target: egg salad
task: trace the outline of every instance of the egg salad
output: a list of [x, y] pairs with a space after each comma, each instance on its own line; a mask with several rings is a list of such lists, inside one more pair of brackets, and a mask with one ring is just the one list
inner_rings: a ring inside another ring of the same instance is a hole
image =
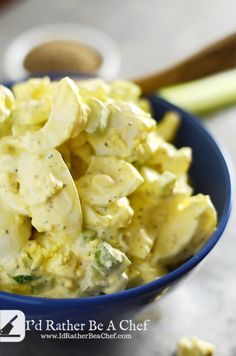
[[140, 89], [134, 83], [123, 81], [105, 82], [99, 79], [76, 81], [66, 77], [59, 81], [51, 81], [48, 77], [31, 79], [15, 85], [10, 89], [0, 85], [0, 290], [21, 294], [47, 297], [68, 298], [112, 293], [143, 284], [162, 276], [195, 254], [211, 235], [217, 225], [217, 214], [209, 196], [201, 194], [193, 195], [193, 190], [189, 182], [188, 172], [191, 161], [191, 151], [189, 147], [176, 148], [172, 143], [181, 120], [176, 112], [168, 112], [158, 124], [152, 117], [148, 102], [140, 97]]
[[215, 352], [215, 346], [212, 344], [196, 337], [182, 337], [179, 342], [177, 346], [177, 356], [213, 356]]

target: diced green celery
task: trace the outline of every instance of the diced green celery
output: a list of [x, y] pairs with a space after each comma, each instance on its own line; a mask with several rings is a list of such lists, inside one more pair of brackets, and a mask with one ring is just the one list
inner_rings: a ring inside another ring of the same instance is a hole
[[105, 242], [101, 242], [98, 246], [95, 252], [95, 257], [97, 264], [105, 273], [109, 273], [114, 271], [115, 270], [123, 271], [129, 266], [130, 262], [124, 253], [114, 248], [109, 244]]
[[81, 237], [85, 240], [89, 241], [90, 240], [94, 240], [96, 237], [97, 233], [95, 231], [89, 230], [85, 230], [81, 233]]
[[17, 283], [21, 284], [25, 284], [31, 282], [37, 278], [36, 276], [32, 275], [17, 275], [12, 277]]

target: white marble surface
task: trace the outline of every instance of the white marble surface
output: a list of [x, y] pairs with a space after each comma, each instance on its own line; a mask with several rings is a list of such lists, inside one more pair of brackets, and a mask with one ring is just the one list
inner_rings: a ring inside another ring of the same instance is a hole
[[[116, 0], [69, 0], [65, 1], [53, 0], [32, 0], [22, 2], [0, 16], [0, 60], [6, 46], [17, 34], [34, 25], [63, 21], [75, 21], [91, 25], [108, 33], [118, 44], [122, 57], [122, 68], [119, 76], [130, 77], [163, 67], [179, 59], [220, 36], [236, 30], [236, 11], [235, 0]], [[88, 355], [139, 356], [146, 355], [167, 356], [173, 353], [177, 340], [184, 335], [196, 335], [215, 343], [217, 348], [216, 356], [236, 356], [236, 288], [235, 284], [236, 268], [235, 209], [233, 209], [231, 220], [223, 238], [196, 273], [174, 292], [145, 311], [152, 320], [152, 325], [148, 332], [136, 335], [129, 341], [77, 343], [68, 342], [59, 346], [62, 353], [58, 353], [55, 343], [42, 343], [41, 347], [26, 343], [0, 348], [0, 355], [16, 355], [69, 354]], [[234, 170], [236, 162], [236, 107], [205, 119], [205, 123], [226, 150]], [[5, 78], [0, 64], [0, 78]]]

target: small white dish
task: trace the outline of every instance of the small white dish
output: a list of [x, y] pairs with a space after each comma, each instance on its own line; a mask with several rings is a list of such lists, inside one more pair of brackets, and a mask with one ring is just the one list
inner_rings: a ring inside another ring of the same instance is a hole
[[9, 80], [17, 80], [29, 75], [29, 72], [25, 69], [23, 64], [25, 57], [32, 48], [44, 42], [55, 40], [73, 40], [85, 43], [95, 48], [101, 53], [103, 60], [101, 67], [97, 70], [96, 75], [107, 80], [115, 79], [119, 71], [121, 63], [121, 58], [120, 53], [116, 45], [112, 39], [104, 33], [87, 25], [68, 23], [57, 23], [33, 28], [23, 33], [14, 39], [8, 47], [3, 59], [3, 66], [6, 76]]

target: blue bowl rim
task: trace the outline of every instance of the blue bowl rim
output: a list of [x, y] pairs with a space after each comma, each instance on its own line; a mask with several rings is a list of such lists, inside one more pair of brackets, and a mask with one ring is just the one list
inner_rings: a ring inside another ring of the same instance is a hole
[[[175, 110], [186, 116], [184, 120], [190, 121], [193, 126], [198, 128], [202, 133], [212, 144], [221, 162], [226, 183], [226, 199], [221, 219], [219, 220], [217, 228], [205, 245], [192, 257], [180, 266], [163, 276], [149, 283], [115, 293], [105, 295], [84, 297], [72, 298], [51, 298], [31, 296], [22, 295], [0, 291], [0, 299], [3, 298], [9, 301], [22, 303], [25, 305], [35, 305], [59, 307], [64, 306], [77, 306], [85, 304], [102, 304], [105, 302], [111, 303], [126, 299], [138, 297], [138, 298], [143, 295], [155, 294], [155, 291], [171, 284], [188, 273], [203, 260], [214, 247], [222, 235], [229, 219], [232, 205], [232, 191], [231, 174], [228, 166], [220, 148], [213, 137], [196, 116], [181, 109], [173, 104], [158, 96], [153, 94], [148, 97], [151, 100], [157, 100], [166, 106], [167, 105], [170, 110]], [[4, 85], [11, 86], [13, 82], [9, 82]]]

